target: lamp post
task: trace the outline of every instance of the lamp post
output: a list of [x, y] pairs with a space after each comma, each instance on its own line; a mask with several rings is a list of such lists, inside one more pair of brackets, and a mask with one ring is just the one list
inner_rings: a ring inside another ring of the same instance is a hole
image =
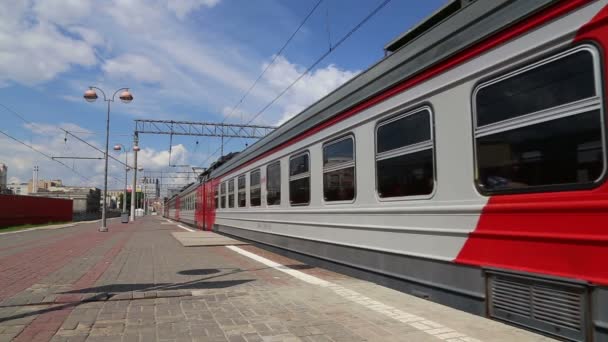
[[122, 91], [119, 97], [123, 103], [128, 103], [132, 101], [133, 97], [128, 88], [121, 88], [115, 91], [111, 98], [108, 98], [103, 90], [97, 87], [92, 86], [87, 90], [85, 91], [84, 96], [85, 100], [89, 102], [93, 102], [97, 100], [98, 96], [95, 90], [99, 90], [103, 94], [103, 99], [107, 104], [106, 136], [105, 153], [104, 182], [103, 204], [102, 209], [102, 223], [98, 231], [103, 232], [107, 232], [108, 230], [106, 223], [106, 206], [107, 192], [108, 158], [109, 136], [110, 112], [110, 103], [114, 102], [115, 96], [118, 92]]

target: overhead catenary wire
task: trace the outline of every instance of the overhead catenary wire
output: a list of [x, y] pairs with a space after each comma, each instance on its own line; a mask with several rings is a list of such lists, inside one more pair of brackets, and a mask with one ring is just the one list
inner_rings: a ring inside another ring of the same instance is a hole
[[[72, 133], [75, 131], [69, 131], [60, 127], [56, 127], [60, 130], [63, 131], [66, 135], [64, 139], [67, 143], [67, 135], [69, 135], [86, 144], [92, 148], [100, 152], [105, 154], [105, 152], [91, 144], [85, 140]], [[4, 108], [4, 109], [13, 114], [19, 118], [26, 123], [32, 125], [36, 126], [37, 124], [32, 122], [28, 120], [21, 114], [7, 106], [1, 103], [0, 102], [0, 107]], [[126, 167], [131, 167], [118, 159], [108, 154], [108, 158], [112, 159]], [[132, 134], [128, 135], [132, 137]], [[90, 132], [86, 132], [87, 134]]]
[[[51, 156], [33, 147], [32, 144], [28, 144], [12, 136], [5, 132], [0, 130], [0, 134], [1, 133], [12, 140], [19, 143], [40, 154], [53, 161], [58, 163], [67, 168], [85, 180], [93, 182], [91, 179], [83, 175], [74, 169], [75, 168], [55, 159]], [[0, 102], [0, 107], [4, 108], [7, 111], [14, 115], [27, 124], [34, 126], [37, 126], [37, 124], [26, 119], [24, 115], [1, 103]], [[121, 182], [121, 180], [116, 177], [109, 175], [111, 177], [115, 179], [115, 181]], [[67, 134], [75, 136], [66, 130], [59, 128]], [[85, 141], [80, 139], [81, 138], [76, 137], [90, 146], [96, 148]], [[127, 165], [114, 158], [110, 156], [110, 158], [114, 159], [122, 164], [126, 166]]]
[[[266, 105], [253, 116], [246, 124], [249, 124], [259, 117], [299, 81], [320, 63], [340, 46], [348, 39], [367, 22], [389, 3], [392, 1], [390, 0], [384, 0], [356, 25], [337, 41], [334, 45], [329, 47], [329, 49], [318, 58], [303, 72]], [[205, 160], [202, 165], [204, 165], [224, 147], [232, 138], [227, 138], [218, 149]]]
[[[98, 151], [103, 154], [105, 154], [105, 152], [83, 139], [77, 136], [69, 131], [62, 128], [59, 128], [62, 130], [67, 134], [71, 136], [84, 143], [90, 147]], [[126, 167], [133, 168], [133, 167], [127, 164], [112, 156], [108, 153], [108, 158], [112, 159]]]
[[226, 116], [222, 122], [223, 123], [230, 117], [232, 116], [238, 107], [242, 104], [245, 99], [260, 81], [264, 75], [275, 62], [289, 44], [304, 25], [323, 1], [324, 0], [318, 0], [311, 10], [308, 13], [296, 29], [277, 52], [274, 55], [271, 61], [266, 66], [257, 78], [240, 99], [233, 107], [229, 114]]
[[58, 163], [67, 168], [82, 178], [83, 179], [91, 182], [93, 181], [89, 178], [78, 172], [72, 168], [68, 165], [60, 161], [54, 159], [49, 155], [24, 142], [16, 138], [1, 130], [0, 129], [0, 133], [12, 140], [40, 154], [49, 159]]
[[384, 7], [392, 0], [385, 0], [379, 5], [339, 40], [338, 40], [336, 44], [331, 47], [314, 62], [292, 82], [284, 89], [274, 98], [251, 118], [246, 124], [249, 124], [262, 114], [297, 83], [301, 79], [313, 69], [329, 55], [334, 51], [345, 41]]
[[[230, 118], [260, 81], [265, 74], [276, 61], [296, 35], [324, 0], [318, 0], [312, 8], [300, 23], [293, 33], [290, 36], [281, 47], [273, 56], [270, 62], [266, 66], [242, 96], [232, 108], [222, 121], [223, 124], [229, 118]], [[170, 135], [169, 150], [169, 167], [176, 167], [177, 165], [171, 165], [172, 143], [173, 135]], [[225, 144], [223, 138], [219, 149], [213, 154], [215, 155], [218, 151], [222, 150]], [[208, 162], [209, 158], [207, 158], [203, 164]], [[243, 117], [241, 117], [241, 121], [243, 121]]]

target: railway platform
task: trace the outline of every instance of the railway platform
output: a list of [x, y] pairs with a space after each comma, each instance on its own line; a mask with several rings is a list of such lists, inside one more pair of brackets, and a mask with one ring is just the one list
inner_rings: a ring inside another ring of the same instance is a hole
[[61, 228], [0, 235], [0, 341], [328, 341], [438, 341], [461, 342], [488, 341], [550, 341], [547, 337], [459, 311], [368, 282], [304, 264], [250, 245], [185, 246], [174, 237], [190, 228], [151, 215], [128, 225], [111, 220], [108, 233], [97, 232], [98, 223], [87, 223]]

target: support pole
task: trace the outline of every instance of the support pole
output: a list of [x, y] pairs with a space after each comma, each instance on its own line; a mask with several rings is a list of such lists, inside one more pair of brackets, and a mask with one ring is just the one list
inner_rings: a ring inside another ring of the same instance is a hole
[[[127, 167], [125, 167], [125, 182], [122, 207], [122, 214], [126, 214], [127, 212], [126, 208], [127, 204], [127, 197], [128, 177], [128, 172], [129, 168]], [[128, 152], [125, 151], [125, 164], [129, 165], [128, 164]]]
[[[137, 194], [136, 190], [137, 184], [137, 160], [138, 152], [134, 150], [134, 161], [133, 176], [132, 189], [131, 206], [131, 210], [130, 221], [133, 222], [135, 221], [135, 217], [136, 199]], [[134, 146], [138, 146], [138, 133], [136, 132], [134, 136]]]

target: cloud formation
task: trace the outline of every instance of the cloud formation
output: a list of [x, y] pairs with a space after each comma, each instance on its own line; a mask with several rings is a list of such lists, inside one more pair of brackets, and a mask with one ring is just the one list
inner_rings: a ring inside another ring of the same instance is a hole
[[188, 15], [189, 13], [202, 7], [207, 7], [211, 8], [218, 4], [221, 0], [167, 0], [167, 7], [172, 11], [173, 11], [178, 18], [182, 19]]
[[[79, 95], [91, 80], [105, 88], [131, 87], [137, 100], [127, 106], [121, 107], [119, 112], [136, 117], [238, 122], [248, 121], [305, 70], [305, 66], [294, 62], [283, 56], [278, 58], [239, 108], [233, 112], [232, 108], [272, 58], [243, 43], [241, 39], [213, 31], [213, 26], [192, 21], [197, 11], [215, 11], [221, 0], [24, 0], [0, 2], [0, 87], [19, 85], [42, 87], [55, 81], [62, 82], [67, 91], [59, 97], [67, 101], [83, 101]], [[357, 74], [359, 70], [348, 70], [331, 63], [321, 67], [306, 75], [266, 112], [256, 119], [256, 123], [281, 124]], [[0, 160], [9, 163], [12, 176], [28, 181], [33, 163], [39, 163], [51, 174], [64, 178], [69, 182], [80, 182], [79, 178], [61, 166], [11, 142], [8, 148], [0, 152]], [[52, 155], [64, 152], [92, 154], [91, 148], [65, 141], [55, 125], [26, 125], [33, 144]], [[140, 155], [140, 162], [152, 169], [169, 166], [168, 153], [156, 144], [156, 149], [147, 146]], [[189, 151], [182, 145], [174, 145], [171, 158], [173, 164], [196, 164], [207, 157]], [[91, 174], [95, 184], [99, 185], [103, 169], [97, 161], [86, 161], [73, 164]], [[61, 124], [71, 130], [86, 132], [86, 128], [75, 125]], [[111, 172], [119, 176], [122, 172], [115, 164]], [[187, 117], [176, 117], [175, 112], [185, 112]], [[92, 139], [94, 144], [101, 146], [100, 142]]]
[[81, 5], [86, 2], [72, 0], [59, 7], [55, 5], [56, 0], [37, 1], [32, 9], [28, 1], [6, 1], [0, 2], [0, 85], [7, 85], [14, 82], [26, 85], [33, 85], [54, 79], [59, 74], [67, 71], [74, 66], [92, 67], [97, 63], [94, 48], [100, 42], [94, 40], [90, 34], [87, 41], [71, 36], [60, 30], [60, 26], [78, 19], [89, 10]]

